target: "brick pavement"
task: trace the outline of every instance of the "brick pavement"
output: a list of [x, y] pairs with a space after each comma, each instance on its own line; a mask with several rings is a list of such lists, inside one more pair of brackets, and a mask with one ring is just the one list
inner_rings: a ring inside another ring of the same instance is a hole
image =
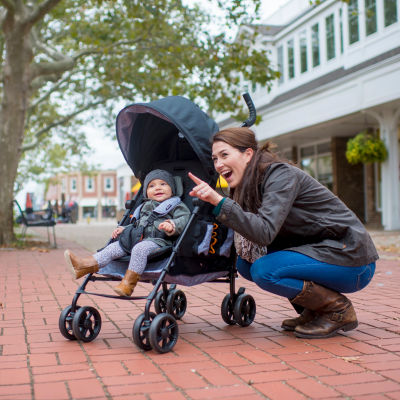
[[[166, 354], [159, 354], [153, 351], [145, 352], [136, 347], [132, 339], [132, 327], [136, 317], [144, 310], [144, 301], [131, 302], [84, 295], [79, 299], [79, 305], [92, 305], [100, 311], [103, 323], [100, 335], [91, 343], [82, 343], [65, 339], [59, 332], [58, 321], [61, 310], [70, 304], [78, 284], [64, 263], [63, 252], [66, 247], [73, 248], [78, 254], [87, 255], [88, 250], [64, 239], [59, 239], [59, 249], [42, 252], [38, 250], [0, 251], [0, 399], [100, 399], [131, 400], [228, 399], [326, 399], [330, 398], [361, 399], [400, 399], [400, 254], [382, 250], [375, 277], [367, 289], [349, 296], [355, 305], [360, 322], [359, 329], [329, 339], [307, 340], [295, 338], [292, 333], [284, 332], [280, 329], [281, 320], [294, 314], [291, 306], [280, 297], [265, 293], [250, 283], [239, 278], [237, 284], [253, 295], [257, 305], [257, 316], [250, 327], [227, 326], [220, 317], [220, 305], [229, 285], [208, 283], [184, 289], [188, 300], [188, 310], [179, 325], [180, 333], [178, 342], [173, 351]], [[89, 286], [91, 290], [112, 294], [111, 283], [97, 282]], [[140, 283], [137, 294], [148, 295], [151, 285]]]

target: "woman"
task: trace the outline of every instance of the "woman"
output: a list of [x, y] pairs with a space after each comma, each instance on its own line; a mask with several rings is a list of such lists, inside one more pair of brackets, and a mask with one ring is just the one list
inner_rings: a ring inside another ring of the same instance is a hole
[[282, 160], [270, 150], [269, 142], [259, 148], [254, 134], [249, 128], [230, 128], [216, 133], [212, 141], [212, 155], [216, 171], [226, 179], [230, 189], [230, 198], [225, 198], [192, 174], [188, 174], [196, 185], [190, 194], [214, 205], [214, 213], [219, 221], [235, 231], [235, 244], [238, 255], [237, 268], [241, 275], [265, 290], [288, 298], [300, 316], [296, 318], [283, 321], [282, 327], [287, 330], [294, 330], [296, 336], [306, 338], [323, 338], [335, 335], [339, 330], [348, 331], [359, 326], [352, 302], [340, 292], [349, 293], [361, 290], [370, 282], [375, 271], [375, 262], [378, 256], [371, 238], [358, 218], [330, 191], [300, 169]]

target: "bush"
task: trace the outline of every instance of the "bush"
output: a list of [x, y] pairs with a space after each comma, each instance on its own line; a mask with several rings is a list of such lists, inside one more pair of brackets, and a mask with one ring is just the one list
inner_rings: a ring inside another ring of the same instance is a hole
[[367, 131], [362, 131], [353, 138], [348, 140], [347, 144], [346, 157], [350, 164], [367, 163], [382, 162], [386, 160], [388, 154], [385, 145], [382, 140], [376, 137], [371, 133]]

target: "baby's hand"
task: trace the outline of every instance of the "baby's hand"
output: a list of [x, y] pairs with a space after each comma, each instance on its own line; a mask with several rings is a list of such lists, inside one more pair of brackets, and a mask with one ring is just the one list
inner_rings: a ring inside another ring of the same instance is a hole
[[162, 230], [169, 236], [173, 235], [175, 232], [175, 225], [172, 221], [168, 220], [165, 221], [159, 224], [158, 229], [161, 230]]
[[120, 226], [118, 227], [113, 231], [111, 236], [112, 236], [113, 239], [115, 239], [121, 234], [124, 229], [124, 227]]

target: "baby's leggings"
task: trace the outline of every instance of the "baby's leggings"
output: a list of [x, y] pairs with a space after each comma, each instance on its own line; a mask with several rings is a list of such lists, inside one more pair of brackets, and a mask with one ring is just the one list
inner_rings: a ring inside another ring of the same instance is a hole
[[[137, 273], [140, 275], [142, 274], [147, 264], [147, 259], [150, 254], [156, 249], [160, 247], [159, 245], [154, 242], [150, 240], [143, 240], [135, 245], [132, 249], [130, 259], [129, 265], [128, 269]], [[123, 256], [128, 255], [120, 246], [118, 241], [112, 243], [100, 251], [94, 254], [93, 256], [99, 264], [99, 269], [105, 266], [110, 262]]]

